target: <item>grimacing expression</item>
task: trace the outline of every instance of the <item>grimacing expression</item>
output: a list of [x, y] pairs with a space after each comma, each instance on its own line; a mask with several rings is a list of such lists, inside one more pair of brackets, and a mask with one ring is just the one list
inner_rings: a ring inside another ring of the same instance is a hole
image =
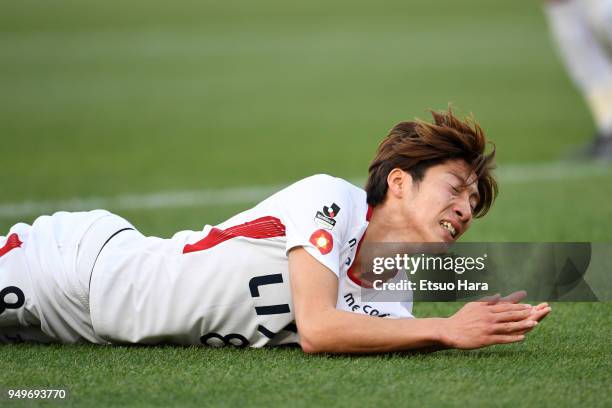
[[422, 242], [454, 242], [470, 227], [473, 215], [473, 210], [479, 202], [479, 196], [476, 175], [464, 160], [454, 159], [431, 167], [427, 169], [423, 178], [420, 182], [413, 182], [409, 189], [411, 194], [405, 194], [402, 200], [402, 211], [409, 228], [412, 228]]

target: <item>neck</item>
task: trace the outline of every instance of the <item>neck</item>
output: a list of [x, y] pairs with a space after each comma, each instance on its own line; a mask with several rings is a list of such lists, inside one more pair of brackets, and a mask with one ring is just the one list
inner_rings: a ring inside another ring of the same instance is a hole
[[388, 201], [373, 208], [371, 218], [364, 238], [364, 242], [420, 242], [419, 237], [414, 234], [409, 225], [403, 218], [400, 208], [399, 208]]

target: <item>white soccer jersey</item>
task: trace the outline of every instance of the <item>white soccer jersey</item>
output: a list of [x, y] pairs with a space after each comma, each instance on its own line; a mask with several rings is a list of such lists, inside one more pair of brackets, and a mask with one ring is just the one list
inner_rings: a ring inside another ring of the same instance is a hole
[[355, 258], [358, 245], [367, 228], [369, 212], [364, 191], [341, 179], [325, 175], [317, 175], [302, 180], [280, 191], [251, 209], [241, 213], [216, 226], [205, 226], [203, 231], [182, 231], [167, 239], [145, 237], [136, 231], [126, 231], [111, 240], [99, 256], [93, 272], [90, 288], [90, 302], [91, 318], [96, 335], [112, 343], [161, 343], [253, 346], [277, 345], [300, 342], [295, 325], [290, 288], [287, 251], [301, 245], [315, 258], [333, 272], [339, 278], [338, 309], [384, 317], [411, 317], [411, 298], [404, 302], [362, 302], [358, 281], [349, 277], [349, 270]]
[[300, 181], [275, 194], [258, 205], [214, 227], [208, 225], [201, 231], [182, 231], [167, 239], [142, 236], [127, 220], [103, 210], [77, 213], [58, 212], [52, 216], [40, 216], [32, 225], [16, 224], [6, 237], [0, 237], [0, 342], [29, 340], [71, 343], [85, 341], [96, 343], [161, 343], [253, 346], [299, 343], [290, 291], [287, 252], [292, 248], [301, 246], [339, 278], [337, 309], [383, 317], [411, 317], [411, 297], [404, 302], [376, 302], [379, 293], [364, 295], [358, 280], [352, 276], [351, 267], [368, 224], [369, 213], [365, 192], [343, 180], [320, 174]]

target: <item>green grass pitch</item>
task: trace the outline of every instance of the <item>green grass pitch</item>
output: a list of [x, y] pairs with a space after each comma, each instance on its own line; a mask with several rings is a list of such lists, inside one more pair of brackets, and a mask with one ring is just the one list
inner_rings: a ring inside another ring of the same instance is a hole
[[[564, 161], [551, 172], [549, 164], [567, 156], [595, 133], [587, 110], [555, 54], [538, 1], [492, 2], [484, 0], [283, 2], [279, 1], [91, 2], [22, 0], [0, 4], [0, 233], [19, 221], [32, 222], [35, 214], [13, 215], [2, 212], [3, 205], [200, 189], [279, 185], [319, 172], [361, 180], [378, 141], [396, 121], [427, 117], [426, 108], [443, 109], [451, 101], [464, 115], [472, 111], [497, 146], [502, 192], [490, 216], [474, 224], [466, 239], [473, 241], [612, 241], [612, 169]], [[377, 356], [306, 356], [296, 349], [245, 350], [162, 347], [117, 347], [20, 345], [0, 346], [0, 389], [67, 387], [70, 398], [59, 402], [10, 401], [0, 395], [0, 406], [48, 405], [53, 406], [317, 406], [611, 406], [612, 362], [612, 303], [560, 303], [524, 343], [469, 352], [447, 351], [431, 354], [396, 354]], [[254, 202], [183, 207], [115, 209], [145, 233], [168, 236], [180, 229], [199, 229], [205, 223], [215, 224]], [[458, 304], [416, 304], [417, 316], [450, 315]], [[520, 178], [516, 173], [540, 165], [549, 170]]]

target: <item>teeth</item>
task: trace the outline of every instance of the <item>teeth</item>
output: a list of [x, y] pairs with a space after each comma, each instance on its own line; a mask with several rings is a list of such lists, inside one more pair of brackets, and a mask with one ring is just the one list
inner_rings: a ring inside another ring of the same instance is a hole
[[450, 222], [446, 221], [441, 221], [440, 224], [442, 226], [446, 229], [451, 233], [451, 236], [455, 237], [456, 233], [456, 231], [455, 229]]

